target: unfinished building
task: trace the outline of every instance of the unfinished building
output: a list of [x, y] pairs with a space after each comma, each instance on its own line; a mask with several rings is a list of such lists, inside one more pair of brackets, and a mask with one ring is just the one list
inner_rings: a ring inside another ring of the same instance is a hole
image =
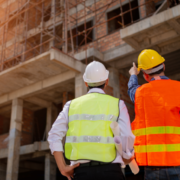
[[[80, 96], [87, 92], [82, 77], [86, 64], [94, 60], [101, 61], [110, 70], [110, 78], [106, 93], [122, 99], [127, 106], [132, 121], [134, 117], [134, 106], [127, 94], [128, 71], [133, 62], [136, 62], [138, 55], [142, 49], [149, 48], [154, 49], [166, 58], [166, 75], [172, 79], [180, 80], [180, 9], [179, 0], [0, 0], [0, 180], [27, 180], [31, 179], [46, 180], [64, 179], [57, 170], [53, 157], [50, 153], [49, 147], [46, 139], [47, 134], [58, 114], [62, 110], [63, 106], [67, 101]], [[126, 177], [139, 180], [144, 177], [140, 174], [131, 178], [131, 173], [126, 169]], [[139, 77], [139, 82], [144, 83], [142, 77]]]

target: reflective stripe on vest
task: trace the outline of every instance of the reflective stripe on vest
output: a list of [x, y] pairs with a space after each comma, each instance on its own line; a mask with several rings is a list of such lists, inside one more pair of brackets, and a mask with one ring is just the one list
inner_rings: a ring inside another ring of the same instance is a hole
[[140, 153], [151, 152], [171, 152], [180, 151], [180, 144], [160, 144], [158, 145], [145, 145], [135, 146], [135, 151]]
[[96, 115], [86, 114], [77, 114], [69, 116], [69, 122], [76, 120], [90, 120], [94, 121], [99, 120], [114, 121], [116, 121], [118, 117], [114, 115], [110, 114], [111, 115], [100, 114]]
[[162, 126], [158, 127], [152, 127], [137, 129], [132, 131], [133, 133], [136, 137], [139, 136], [145, 135], [156, 134], [180, 134], [180, 127], [168, 126]]
[[117, 121], [119, 114], [119, 99], [112, 97], [108, 95], [96, 93], [91, 93], [86, 95], [85, 95], [76, 99], [71, 102], [69, 110], [69, 121], [68, 125], [69, 127], [66, 136], [65, 151], [65, 155], [67, 159], [71, 160], [75, 160], [84, 159], [105, 162], [112, 162], [116, 156], [116, 152], [113, 138], [113, 134], [110, 128], [111, 121]]
[[136, 137], [134, 146], [136, 159], [138, 164], [144, 166], [180, 166], [180, 161], [176, 158], [180, 158], [180, 92], [180, 82], [171, 80], [155, 80], [141, 86], [136, 90], [135, 99], [135, 112], [136, 116], [134, 121], [132, 123], [132, 131]]
[[94, 136], [78, 136], [80, 137], [76, 136], [68, 136], [66, 139], [66, 143], [78, 143], [87, 142], [102, 143], [107, 144], [112, 143], [113, 145], [114, 141], [114, 138], [112, 137]]

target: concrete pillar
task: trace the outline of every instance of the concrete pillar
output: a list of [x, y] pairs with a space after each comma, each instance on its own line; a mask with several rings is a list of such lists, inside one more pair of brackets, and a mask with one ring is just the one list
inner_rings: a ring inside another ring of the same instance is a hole
[[119, 71], [117, 69], [113, 68], [109, 68], [108, 71], [109, 69], [109, 84], [107, 84], [113, 88], [113, 96], [117, 98], [120, 98], [120, 90], [119, 75]]
[[53, 156], [49, 154], [46, 154], [45, 159], [45, 178], [43, 179], [48, 180], [56, 180], [56, 170], [57, 168], [56, 163]]
[[0, 162], [0, 180], [5, 180], [6, 178], [6, 164]]
[[6, 180], [17, 180], [18, 178], [19, 160], [19, 154], [21, 135], [22, 123], [23, 105], [23, 100], [19, 99], [14, 99], [12, 102], [11, 118], [9, 136], [8, 152], [7, 167], [7, 171]]
[[78, 74], [75, 78], [75, 98], [79, 97], [86, 94], [87, 92], [87, 87], [86, 87], [84, 82], [83, 79], [83, 75], [82, 74]]

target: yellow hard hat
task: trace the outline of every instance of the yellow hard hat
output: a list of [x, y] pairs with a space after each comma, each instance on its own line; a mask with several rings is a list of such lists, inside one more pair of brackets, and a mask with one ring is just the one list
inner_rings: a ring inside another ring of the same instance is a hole
[[154, 50], [150, 49], [146, 49], [142, 51], [138, 57], [138, 70], [142, 69], [145, 70], [150, 69], [159, 65], [163, 63], [165, 60], [161, 55]]

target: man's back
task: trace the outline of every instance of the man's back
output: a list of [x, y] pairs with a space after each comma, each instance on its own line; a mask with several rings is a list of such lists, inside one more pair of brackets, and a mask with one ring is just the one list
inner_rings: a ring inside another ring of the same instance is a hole
[[68, 123], [69, 128], [67, 132], [66, 138], [65, 151], [66, 158], [73, 160], [81, 160], [79, 159], [92, 160], [106, 162], [111, 162], [115, 159], [116, 155], [115, 147], [113, 137], [112, 131], [110, 129], [110, 124], [114, 121], [118, 121], [119, 111], [119, 99], [113, 97], [105, 94], [95, 93], [90, 93], [73, 100], [72, 101], [69, 108], [69, 125]]
[[[136, 118], [132, 124], [132, 128], [136, 137], [135, 147], [136, 153], [136, 157], [139, 165], [160, 166], [175, 166], [180, 165], [180, 160], [179, 162], [180, 154], [180, 146], [179, 148], [180, 140], [180, 93], [180, 82], [171, 80], [157, 80], [143, 85], [136, 90], [135, 99], [135, 108]], [[176, 152], [176, 156], [174, 156], [174, 152]]]

